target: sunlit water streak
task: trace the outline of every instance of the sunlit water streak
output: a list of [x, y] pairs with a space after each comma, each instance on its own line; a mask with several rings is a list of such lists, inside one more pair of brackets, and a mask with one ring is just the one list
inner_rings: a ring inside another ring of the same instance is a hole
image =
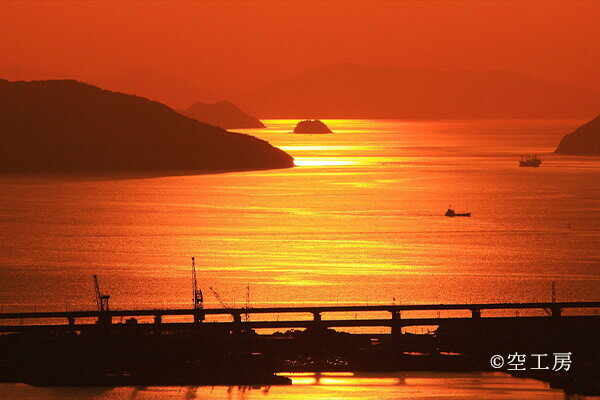
[[[326, 121], [336, 133], [329, 135], [291, 135], [295, 120], [265, 121], [269, 130], [248, 130], [295, 155], [298, 167], [292, 169], [194, 176], [157, 177], [134, 175], [116, 177], [35, 175], [1, 177], [0, 212], [0, 251], [1, 303], [4, 310], [93, 307], [90, 274], [96, 272], [118, 306], [157, 307], [166, 305], [184, 306], [189, 303], [189, 257], [194, 254], [201, 262], [203, 286], [215, 286], [231, 304], [243, 304], [246, 283], [250, 284], [253, 304], [375, 303], [392, 301], [405, 302], [523, 301], [548, 299], [551, 280], [557, 281], [559, 299], [598, 299], [600, 164], [598, 158], [562, 156], [551, 153], [561, 136], [580, 121], [465, 121], [425, 122], [346, 120]], [[518, 154], [536, 152], [544, 161], [538, 169], [517, 168]], [[474, 213], [472, 218], [445, 218], [442, 214], [448, 206]]]

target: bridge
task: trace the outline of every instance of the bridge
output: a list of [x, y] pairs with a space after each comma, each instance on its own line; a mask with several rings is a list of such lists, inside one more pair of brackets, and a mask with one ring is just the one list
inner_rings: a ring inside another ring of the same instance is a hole
[[[599, 320], [598, 312], [600, 302], [552, 302], [506, 303], [444, 304], [383, 305], [337, 306], [305, 306], [283, 307], [179, 309], [114, 310], [0, 313], [0, 333], [11, 333], [46, 330], [57, 331], [80, 331], [92, 329], [98, 329], [98, 325], [107, 326], [118, 329], [128, 324], [114, 324], [114, 318], [151, 318], [151, 323], [138, 325], [151, 329], [177, 329], [197, 327], [219, 326], [233, 330], [254, 329], [305, 328], [318, 326], [324, 328], [353, 327], [364, 327], [391, 328], [392, 333], [399, 332], [402, 327], [413, 326], [434, 326], [450, 322], [471, 322], [479, 320], [506, 322], [517, 321], [540, 321], [552, 319], [565, 322], [572, 321]], [[329, 319], [323, 318], [324, 314], [364, 313], [367, 312], [382, 312], [389, 313], [389, 318], [341, 318]], [[306, 314], [306, 318], [293, 320], [268, 319], [264, 320], [242, 320], [243, 315], [285, 314]], [[403, 318], [402, 313], [415, 311], [428, 312], [466, 312], [467, 316], [448, 316]], [[483, 311], [516, 311], [516, 316], [482, 316]], [[520, 316], [517, 312], [525, 310], [543, 310], [545, 314], [538, 316]], [[206, 316], [220, 316], [231, 317], [231, 321], [227, 322], [220, 321], [206, 322]], [[163, 322], [164, 317], [188, 317], [191, 322]]]

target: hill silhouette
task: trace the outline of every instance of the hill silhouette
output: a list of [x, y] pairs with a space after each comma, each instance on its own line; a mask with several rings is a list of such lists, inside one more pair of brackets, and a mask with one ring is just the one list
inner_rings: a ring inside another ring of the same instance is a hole
[[596, 116], [598, 117], [576, 129], [575, 131], [564, 136], [555, 151], [556, 153], [567, 154], [596, 155], [600, 155], [600, 116]]
[[202, 85], [198, 85], [178, 76], [146, 65], [130, 69], [101, 73], [81, 73], [77, 74], [66, 72], [58, 73], [17, 66], [0, 68], [0, 77], [10, 81], [57, 80], [68, 80], [73, 79], [100, 87], [108, 90], [140, 96], [155, 100], [174, 108], [183, 108], [200, 99], [204, 101], [215, 101], [223, 98], [224, 94], [222, 90]]
[[199, 87], [187, 80], [171, 74], [156, 69], [149, 66], [140, 67], [104, 76], [98, 76], [92, 79], [85, 78], [84, 81], [97, 85], [106, 89], [140, 96], [155, 100], [174, 108], [181, 108], [186, 107], [199, 99], [206, 101], [213, 101], [223, 97], [213, 89], [204, 87]]
[[248, 135], [234, 133], [185, 117], [165, 105], [139, 97], [105, 90], [73, 80], [34, 81], [30, 82], [0, 80], [0, 171], [89, 171], [93, 170], [150, 171], [196, 171], [241, 170], [290, 167], [294, 165], [292, 157], [264, 141]]
[[409, 70], [393, 67], [338, 64], [308, 71], [287, 79], [270, 84], [239, 98], [236, 102], [255, 115], [262, 118], [296, 118], [304, 116], [315, 116], [321, 118], [395, 118], [418, 119], [556, 118], [579, 118], [594, 115], [600, 106], [600, 95], [578, 87], [536, 79], [526, 75], [504, 71], [461, 71]]
[[184, 115], [202, 122], [228, 129], [259, 128], [265, 128], [265, 125], [260, 121], [244, 112], [236, 106], [228, 101], [221, 101], [216, 103], [206, 103], [198, 102], [187, 109], [179, 111]]

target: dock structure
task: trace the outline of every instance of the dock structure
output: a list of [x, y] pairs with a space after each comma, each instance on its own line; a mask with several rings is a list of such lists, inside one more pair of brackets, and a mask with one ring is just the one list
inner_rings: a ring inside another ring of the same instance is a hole
[[[403, 327], [414, 326], [434, 326], [449, 323], [473, 322], [479, 320], [504, 322], [519, 321], [544, 321], [550, 319], [559, 319], [565, 322], [569, 321], [600, 320], [597, 313], [600, 308], [600, 301], [588, 302], [551, 302], [505, 303], [443, 304], [384, 305], [268, 307], [246, 308], [163, 309], [72, 311], [0, 313], [0, 332], [7, 333], [48, 330], [80, 330], [95, 329], [99, 324], [116, 327], [127, 324], [114, 324], [116, 318], [149, 318], [154, 322], [139, 326], [170, 329], [198, 326], [216, 326], [229, 327], [234, 330], [245, 329], [309, 328], [313, 327], [328, 328], [359, 327], [390, 328], [392, 333], [399, 333]], [[279, 316], [289, 314], [300, 315], [305, 314], [308, 318], [289, 320], [282, 319], [256, 320], [241, 317], [262, 314], [270, 314]], [[401, 314], [414, 311], [429, 312], [437, 312], [438, 317], [422, 317], [404, 318]], [[356, 318], [356, 313], [389, 312], [390, 318]], [[190, 322], [165, 322], [165, 317], [190, 317]], [[537, 316], [520, 315], [522, 310], [543, 310], [545, 314]], [[514, 316], [485, 315], [485, 311], [491, 314], [500, 311], [517, 311]], [[231, 321], [204, 321], [207, 316], [230, 317]], [[468, 316], [439, 316], [440, 312], [463, 312]], [[349, 317], [339, 318], [338, 314], [352, 313]], [[334, 319], [324, 318], [328, 314], [336, 314]]]

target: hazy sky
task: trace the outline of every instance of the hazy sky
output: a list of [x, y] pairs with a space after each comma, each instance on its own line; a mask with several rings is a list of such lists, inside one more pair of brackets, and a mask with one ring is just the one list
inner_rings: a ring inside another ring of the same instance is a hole
[[600, 2], [594, 1], [407, 1], [221, 1], [45, 1], [41, 2], [9, 1], [0, 3], [0, 68], [19, 67], [86, 77], [121, 71], [142, 66], [149, 66], [189, 80], [201, 86], [251, 87], [317, 66], [342, 62], [395, 65], [410, 68], [461, 69], [509, 69], [547, 79], [575, 84], [600, 92]]

